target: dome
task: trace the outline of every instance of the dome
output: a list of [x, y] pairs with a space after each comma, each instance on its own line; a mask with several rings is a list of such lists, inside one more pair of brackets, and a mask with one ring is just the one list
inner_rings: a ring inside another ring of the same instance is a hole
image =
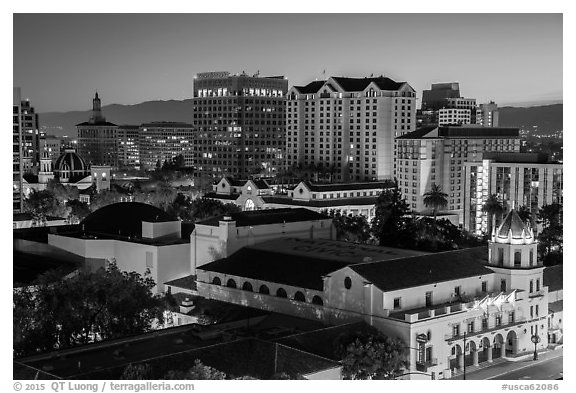
[[90, 214], [80, 223], [80, 227], [86, 232], [110, 235], [118, 235], [142, 238], [142, 221], [155, 222], [176, 221], [162, 210], [152, 205], [136, 202], [120, 202], [103, 207]]
[[532, 242], [534, 238], [533, 235], [532, 230], [526, 226], [515, 210], [511, 210], [506, 217], [500, 226], [496, 231], [496, 241], [502, 243], [511, 240], [525, 242]]
[[60, 156], [56, 161], [54, 167], [54, 171], [61, 171], [82, 172], [88, 175], [90, 172], [88, 167], [84, 160], [76, 153], [74, 149], [66, 149]]

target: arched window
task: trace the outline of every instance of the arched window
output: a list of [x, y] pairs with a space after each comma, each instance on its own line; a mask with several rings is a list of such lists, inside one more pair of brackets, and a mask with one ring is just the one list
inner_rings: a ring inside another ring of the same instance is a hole
[[520, 267], [521, 265], [521, 259], [522, 259], [521, 255], [521, 251], [515, 251], [514, 256], [514, 266], [516, 267]]
[[531, 248], [529, 256], [530, 260], [529, 259], [530, 266], [533, 266], [534, 262], [534, 252]]
[[264, 294], [270, 294], [270, 292], [269, 288], [265, 285], [261, 285], [259, 289], [259, 293]]
[[344, 285], [346, 289], [350, 289], [351, 288], [352, 282], [350, 278], [351, 277], [346, 277], [344, 281]]
[[301, 302], [306, 302], [305, 296], [301, 291], [297, 291], [294, 296], [294, 300]]
[[212, 284], [217, 285], [221, 285], [221, 281], [219, 277], [214, 277], [212, 281]]
[[279, 297], [283, 298], [287, 298], [287, 293], [283, 288], [279, 288], [276, 292], [276, 296]]
[[321, 297], [316, 295], [312, 299], [312, 304], [314, 304], [318, 305], [323, 306], [323, 301]]
[[245, 203], [244, 210], [247, 211], [253, 211], [255, 209], [255, 205], [252, 199], [247, 199]]
[[253, 289], [253, 288], [250, 282], [244, 282], [243, 287], [242, 285], [242, 289], [246, 291], [251, 291], [252, 293]]
[[227, 282], [226, 286], [232, 288], [237, 288], [237, 286], [235, 280], [231, 279], [230, 278]]

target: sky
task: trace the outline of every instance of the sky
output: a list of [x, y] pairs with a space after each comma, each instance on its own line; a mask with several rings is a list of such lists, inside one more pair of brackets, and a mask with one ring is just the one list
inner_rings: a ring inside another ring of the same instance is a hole
[[193, 78], [196, 73], [210, 71], [246, 72], [250, 74], [260, 71], [260, 75], [286, 75], [290, 85], [303, 85], [326, 76], [362, 77], [383, 75], [398, 81], [407, 81], [421, 98], [422, 90], [437, 82], [459, 82], [462, 95], [483, 102], [493, 100], [501, 105], [562, 99], [562, 21], [562, 14], [13, 14], [13, 85], [21, 87], [22, 96], [29, 99], [38, 112], [89, 110], [94, 92], [98, 91], [103, 104], [134, 104], [150, 100], [191, 99]]

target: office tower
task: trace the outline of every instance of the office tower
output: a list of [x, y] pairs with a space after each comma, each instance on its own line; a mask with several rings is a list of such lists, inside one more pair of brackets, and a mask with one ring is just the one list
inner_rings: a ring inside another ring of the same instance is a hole
[[335, 181], [367, 181], [389, 179], [394, 176], [394, 138], [414, 130], [415, 126], [416, 99], [414, 89], [406, 82], [396, 82], [388, 78], [381, 77], [359, 78], [332, 77], [324, 81], [314, 81], [304, 86], [294, 86], [289, 90], [287, 104], [287, 166], [324, 167], [335, 173], [332, 177]]
[[22, 156], [23, 174], [27, 173], [38, 174], [40, 163], [40, 138], [38, 116], [28, 99], [21, 101], [20, 112], [21, 110], [22, 146]]
[[477, 118], [476, 123], [484, 127], [499, 127], [499, 112], [497, 104], [492, 101], [490, 103], [480, 104], [476, 112], [477, 114]]
[[140, 150], [139, 146], [140, 126], [136, 125], [121, 125], [117, 127], [118, 147], [118, 159], [119, 167], [124, 168], [131, 168], [140, 169]]
[[436, 111], [442, 108], [446, 105], [446, 100], [450, 98], [460, 98], [459, 83], [455, 82], [450, 83], [440, 83], [432, 84], [430, 90], [423, 90], [421, 109], [423, 111]]
[[52, 163], [54, 163], [60, 155], [62, 150], [63, 145], [63, 141], [61, 137], [50, 135], [41, 134], [40, 139], [40, 149], [43, 155], [51, 160]]
[[228, 72], [208, 72], [196, 75], [193, 88], [194, 124], [197, 133], [194, 143], [194, 165], [200, 175], [218, 178], [225, 175], [241, 178], [252, 176], [272, 176], [280, 170], [284, 163], [285, 137], [285, 96], [289, 83], [283, 76], [261, 77], [257, 74], [250, 77], [244, 73], [233, 75]]
[[161, 166], [166, 161], [170, 162], [178, 156], [182, 155], [184, 167], [193, 167], [193, 140], [194, 136], [193, 132], [194, 128], [191, 124], [171, 122], [153, 122], [142, 124], [139, 128], [139, 157], [141, 169], [154, 169], [159, 165]]
[[13, 90], [13, 212], [18, 213], [22, 211], [22, 202], [23, 198], [22, 187], [23, 180], [22, 153], [22, 138], [21, 115], [21, 92], [20, 88], [14, 87]]
[[93, 102], [92, 114], [89, 121], [77, 124], [78, 140], [77, 153], [90, 165], [108, 165], [114, 168], [118, 168], [118, 152], [117, 125], [106, 121], [101, 109], [101, 100], [96, 92]]
[[486, 153], [480, 162], [469, 162], [464, 165], [465, 173], [464, 228], [478, 234], [486, 232], [488, 223], [487, 213], [482, 211], [482, 207], [489, 196], [495, 194], [507, 211], [511, 209], [518, 209], [523, 206], [533, 213], [537, 213], [542, 206], [554, 203], [563, 204], [563, 164], [549, 160], [547, 155], [535, 153], [498, 153]]
[[427, 126], [397, 138], [397, 177], [401, 191], [413, 211], [425, 213], [431, 210], [424, 205], [424, 194], [430, 190], [433, 184], [439, 185], [444, 193], [448, 194], [448, 205], [445, 210], [459, 215], [459, 222], [462, 222], [465, 194], [464, 179], [464, 164], [473, 161], [482, 161], [483, 153], [490, 152], [519, 152], [520, 148], [519, 130], [515, 128], [494, 128], [451, 126]]

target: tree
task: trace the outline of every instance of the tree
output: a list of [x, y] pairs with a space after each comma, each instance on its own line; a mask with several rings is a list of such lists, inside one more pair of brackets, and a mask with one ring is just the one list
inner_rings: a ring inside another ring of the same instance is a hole
[[90, 210], [95, 211], [99, 209], [108, 205], [120, 202], [123, 195], [114, 189], [108, 190], [103, 190], [99, 192], [93, 196], [90, 205]]
[[342, 215], [340, 211], [330, 210], [329, 211], [324, 210], [321, 213], [333, 218], [333, 222], [336, 228], [337, 240], [342, 240], [346, 241], [366, 244], [370, 238], [370, 226], [365, 216], [360, 215], [356, 216], [348, 215]]
[[517, 209], [517, 213], [521, 220], [525, 223], [527, 223], [531, 226], [533, 226], [533, 215], [529, 208], [530, 207], [523, 205], [525, 206], [522, 206]]
[[487, 213], [488, 217], [488, 227], [487, 234], [490, 236], [492, 233], [492, 228], [496, 223], [496, 216], [500, 216], [503, 214], [504, 210], [503, 204], [501, 203], [496, 194], [493, 194], [488, 197], [486, 201], [482, 207], [483, 212]]
[[386, 379], [394, 379], [401, 374], [402, 370], [406, 368], [407, 364], [406, 359], [406, 346], [400, 339], [388, 337], [376, 329], [372, 328], [370, 332], [364, 333], [354, 333], [345, 335], [337, 339], [337, 344], [335, 354], [341, 361], [343, 367], [342, 372], [344, 379], [359, 380]]
[[90, 208], [88, 204], [75, 199], [73, 200], [69, 200], [66, 204], [67, 207], [70, 208], [70, 212], [69, 216], [70, 222], [75, 221], [80, 221], [90, 214]]
[[196, 221], [202, 220], [208, 218], [220, 215], [234, 213], [242, 211], [238, 206], [232, 203], [224, 204], [222, 202], [208, 198], [203, 197], [201, 198], [197, 198], [193, 200], [190, 207], [191, 211], [191, 217]]
[[561, 223], [562, 213], [562, 205], [556, 203], [552, 203], [554, 204], [544, 205], [539, 209], [538, 216], [539, 221], [544, 228], [551, 226], [558, 225]]
[[544, 264], [548, 266], [562, 263], [563, 259], [563, 236], [562, 213], [562, 205], [555, 203], [548, 205], [544, 205], [540, 208], [538, 216], [539, 220], [543, 227], [543, 229], [538, 236], [539, 244], [539, 253]]
[[168, 372], [164, 378], [166, 380], [223, 380], [226, 378], [226, 374], [209, 366], [205, 365], [198, 359], [196, 359], [193, 367], [186, 371], [174, 370]]
[[24, 211], [31, 213], [34, 219], [35, 220], [40, 222], [45, 221], [47, 216], [53, 216], [67, 218], [71, 210], [64, 204], [59, 202], [52, 192], [48, 190], [36, 191], [38, 190], [33, 190], [24, 201]]
[[143, 276], [135, 272], [121, 272], [113, 263], [106, 268], [92, 273], [86, 269], [79, 270], [73, 277], [62, 279], [62, 274], [56, 271], [50, 271], [43, 275], [31, 286], [13, 290], [14, 355], [20, 356], [70, 347], [100, 340], [117, 338], [141, 333], [151, 330], [153, 322], [163, 322], [163, 303], [159, 297], [152, 295], [151, 290], [156, 285], [153, 279], [147, 274]]
[[154, 380], [153, 375], [152, 368], [149, 363], [138, 364], [134, 364], [130, 363], [124, 370], [122, 374], [119, 379], [122, 380]]
[[435, 221], [436, 219], [438, 210], [445, 208], [448, 204], [448, 199], [447, 201], [448, 194], [442, 192], [441, 187], [436, 184], [433, 184], [430, 190], [423, 194], [424, 198], [423, 201], [426, 207], [432, 208]]
[[405, 228], [405, 217], [409, 211], [409, 206], [403, 198], [396, 179], [395, 179], [393, 187], [385, 189], [380, 194], [375, 204], [375, 216], [372, 222], [372, 234], [378, 241], [381, 246], [396, 246], [401, 239], [406, 237]]

